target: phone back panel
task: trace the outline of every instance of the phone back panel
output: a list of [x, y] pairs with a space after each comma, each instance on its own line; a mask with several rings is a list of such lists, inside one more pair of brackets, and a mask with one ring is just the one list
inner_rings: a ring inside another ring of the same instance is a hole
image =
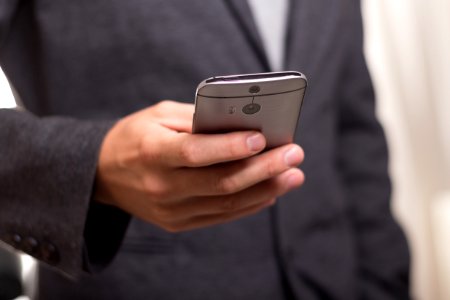
[[244, 130], [256, 130], [262, 132], [266, 138], [268, 149], [293, 142], [306, 88], [306, 78], [293, 78], [254, 82], [255, 81], [216, 83], [211, 85], [201, 84], [197, 90], [193, 129], [193, 133], [219, 133]]

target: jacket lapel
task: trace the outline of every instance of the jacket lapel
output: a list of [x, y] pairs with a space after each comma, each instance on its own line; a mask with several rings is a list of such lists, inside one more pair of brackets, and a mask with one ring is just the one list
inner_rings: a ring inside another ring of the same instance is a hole
[[264, 47], [261, 39], [250, 8], [246, 0], [224, 0], [224, 1], [230, 12], [230, 13], [237, 23], [241, 28], [243, 33], [248, 41], [251, 47], [254, 51], [257, 58], [260, 62], [265, 72], [266, 71], [270, 71], [270, 66], [264, 50]]

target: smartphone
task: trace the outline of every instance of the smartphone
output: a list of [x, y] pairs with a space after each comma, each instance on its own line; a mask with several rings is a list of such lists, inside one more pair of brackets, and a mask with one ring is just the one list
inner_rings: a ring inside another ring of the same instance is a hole
[[197, 87], [195, 99], [195, 111], [193, 119], [193, 133], [222, 133], [235, 131], [252, 130], [260, 131], [265, 136], [267, 143], [267, 148], [272, 148], [293, 142], [307, 85], [307, 79], [303, 73], [292, 71], [286, 72], [276, 72], [212, 77], [201, 82]]

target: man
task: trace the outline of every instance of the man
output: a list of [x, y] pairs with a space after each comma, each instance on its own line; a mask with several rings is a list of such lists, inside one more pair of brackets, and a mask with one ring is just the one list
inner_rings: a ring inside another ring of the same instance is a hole
[[[303, 150], [293, 143], [264, 153], [265, 139], [255, 131], [206, 136], [190, 134], [193, 106], [160, 99], [190, 102], [197, 83], [210, 76], [268, 71], [270, 67], [248, 4], [240, 0], [192, 1], [171, 0], [161, 1], [15, 1], [1, 2], [1, 61], [3, 69], [29, 112], [1, 110], [0, 238], [11, 245], [33, 255], [55, 269], [40, 268], [40, 299], [251, 299], [399, 299], [408, 297], [408, 252], [403, 235], [390, 213], [386, 150], [382, 131], [374, 116], [373, 94], [362, 53], [362, 38], [359, 1], [290, 1], [284, 68], [303, 71], [308, 76], [310, 84], [296, 139], [308, 156], [302, 166], [308, 180], [303, 185], [303, 172], [295, 167], [303, 161]], [[62, 276], [55, 268], [75, 277], [75, 281]], [[95, 275], [82, 274], [81, 269], [91, 272], [106, 268]]]

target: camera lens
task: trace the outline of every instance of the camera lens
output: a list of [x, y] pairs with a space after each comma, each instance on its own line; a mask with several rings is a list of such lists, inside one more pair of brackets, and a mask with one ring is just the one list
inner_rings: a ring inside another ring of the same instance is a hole
[[250, 103], [250, 104], [245, 105], [242, 110], [243, 112], [244, 113], [249, 115], [254, 114], [260, 111], [261, 107], [259, 104], [254, 103]]
[[249, 92], [252, 94], [258, 93], [260, 91], [260, 87], [257, 85], [253, 85], [255, 86], [251, 86], [249, 89]]

